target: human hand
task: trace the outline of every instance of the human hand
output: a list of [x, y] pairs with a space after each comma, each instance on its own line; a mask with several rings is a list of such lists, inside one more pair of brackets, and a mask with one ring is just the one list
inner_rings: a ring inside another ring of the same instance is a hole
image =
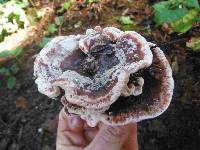
[[84, 120], [77, 116], [67, 116], [64, 112], [62, 109], [59, 115], [59, 121], [58, 125], [57, 136], [56, 149], [59, 150], [138, 150], [137, 137], [137, 124], [131, 124], [123, 126], [115, 126], [117, 127], [110, 126], [103, 124], [99, 124], [95, 127], [89, 127]]

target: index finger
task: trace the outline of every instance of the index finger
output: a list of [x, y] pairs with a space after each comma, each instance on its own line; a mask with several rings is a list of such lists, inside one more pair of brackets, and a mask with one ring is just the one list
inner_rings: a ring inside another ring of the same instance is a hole
[[76, 116], [66, 115], [63, 109], [62, 109], [59, 115], [58, 129], [57, 132], [57, 143], [56, 141], [57, 150], [64, 150], [63, 148], [67, 149], [71, 148], [69, 149], [75, 148], [79, 148], [79, 149], [86, 145], [86, 143], [85, 139], [83, 135], [83, 127], [84, 123], [82, 119]]
[[74, 115], [67, 115], [64, 110], [63, 108], [60, 112], [59, 117], [58, 127], [58, 131], [65, 131], [69, 130], [75, 132], [82, 132], [83, 130], [84, 125], [84, 121], [78, 116]]

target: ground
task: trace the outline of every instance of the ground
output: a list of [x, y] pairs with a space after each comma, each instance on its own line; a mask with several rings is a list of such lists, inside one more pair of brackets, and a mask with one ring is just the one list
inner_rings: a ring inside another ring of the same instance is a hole
[[[198, 150], [200, 146], [200, 93], [200, 54], [189, 51], [181, 41], [170, 44], [168, 42], [184, 38], [188, 39], [190, 35], [197, 31], [195, 29], [188, 33], [180, 36], [174, 35], [170, 35], [167, 41], [162, 39], [164, 32], [159, 28], [152, 27], [153, 36], [149, 36], [138, 29], [147, 39], [161, 45], [162, 49], [167, 56], [172, 66], [174, 79], [175, 79], [175, 88], [172, 101], [169, 107], [165, 113], [158, 117], [150, 120], [145, 120], [138, 123], [138, 137], [140, 150]], [[6, 86], [6, 82], [4, 78], [0, 76], [1, 83], [0, 86], [0, 150], [55, 150], [57, 116], [62, 107], [60, 101], [52, 100], [38, 92], [33, 76], [33, 64], [35, 56], [40, 50], [34, 43], [30, 46], [26, 47], [25, 52], [18, 63], [20, 66], [20, 71], [17, 75], [17, 84], [15, 90], [8, 90]], [[111, 25], [116, 26], [116, 22], [113, 23], [112, 19], [105, 19], [106, 15], [102, 14], [103, 17], [98, 21], [91, 21], [91, 23], [86, 23], [82, 22], [82, 26], [76, 29], [72, 28], [70, 30], [70, 25], [75, 24], [72, 22], [66, 22], [63, 27], [63, 35], [67, 35], [73, 33], [83, 32], [88, 26], [91, 27], [99, 24], [103, 26]], [[152, 19], [151, 16], [146, 18], [147, 19], [143, 25], [149, 24], [152, 25]], [[116, 14], [111, 13], [109, 17], [121, 13], [121, 7], [119, 11], [115, 11]], [[12, 60], [7, 64], [13, 63]], [[74, 19], [73, 18], [74, 22], [79, 22]], [[168, 43], [163, 45], [161, 43]]]

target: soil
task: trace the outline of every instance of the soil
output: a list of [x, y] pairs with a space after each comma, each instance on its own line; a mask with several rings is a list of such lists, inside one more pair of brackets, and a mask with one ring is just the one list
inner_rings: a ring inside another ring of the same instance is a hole
[[[182, 42], [173, 42], [175, 43], [161, 45], [162, 49], [167, 56], [172, 66], [175, 82], [175, 88], [172, 101], [169, 107], [165, 113], [158, 117], [150, 120], [146, 120], [138, 123], [138, 137], [140, 150], [199, 150], [200, 146], [200, 93], [200, 54], [190, 51]], [[56, 138], [57, 116], [62, 107], [60, 101], [50, 99], [46, 96], [39, 93], [33, 77], [33, 69], [34, 55], [39, 52], [39, 48], [33, 44], [25, 49], [23, 56], [17, 62], [20, 66], [20, 71], [17, 75], [17, 84], [15, 90], [8, 90], [6, 86], [6, 81], [4, 77], [0, 76], [0, 150], [54, 150]], [[169, 39], [163, 40], [164, 35], [163, 31], [159, 28], [152, 27], [152, 31], [153, 36], [148, 36], [145, 32], [139, 31], [141, 33], [148, 39], [157, 43], [157, 44], [164, 43], [184, 38], [188, 39], [195, 31], [195, 29], [188, 33], [180, 36], [174, 35], [168, 35]], [[74, 30], [70, 29], [68, 24], [63, 26], [64, 29], [69, 28], [69, 31], [63, 29], [62, 34], [66, 34], [82, 32], [88, 27], [88, 23], [84, 23], [80, 28]], [[99, 24], [105, 26], [111, 24], [111, 20], [100, 19], [100, 22], [90, 22], [90, 27]], [[152, 26], [152, 18], [148, 17], [146, 23], [148, 22]], [[14, 62], [10, 60], [6, 65], [12, 64]], [[121, 13], [121, 7], [117, 14]], [[115, 21], [112, 25], [116, 25]]]

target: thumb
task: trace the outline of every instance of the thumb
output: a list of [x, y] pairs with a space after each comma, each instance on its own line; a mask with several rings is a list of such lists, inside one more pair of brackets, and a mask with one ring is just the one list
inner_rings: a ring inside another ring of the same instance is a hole
[[103, 125], [98, 133], [94, 139], [85, 149], [86, 150], [116, 150], [120, 150], [125, 140], [128, 136], [128, 126], [113, 126]]

